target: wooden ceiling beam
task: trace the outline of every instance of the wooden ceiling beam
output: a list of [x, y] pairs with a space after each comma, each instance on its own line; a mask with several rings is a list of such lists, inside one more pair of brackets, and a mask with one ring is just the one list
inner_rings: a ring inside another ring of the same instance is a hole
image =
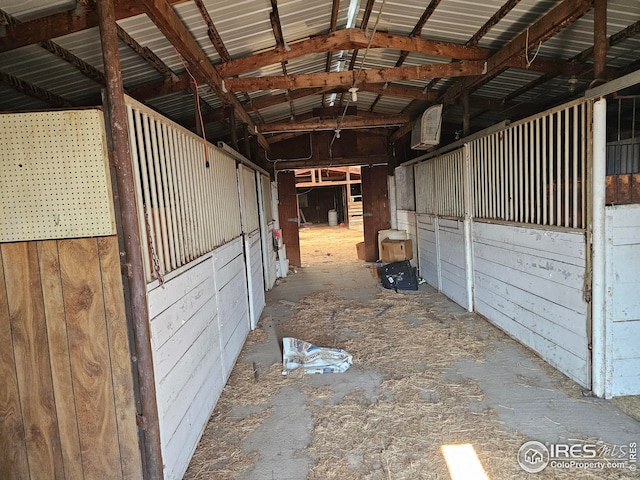
[[118, 37], [122, 41], [134, 52], [150, 65], [153, 68], [166, 78], [177, 79], [176, 74], [150, 49], [141, 45], [126, 32], [123, 28], [116, 24]]
[[505, 16], [522, 0], [509, 0], [475, 33], [466, 43], [467, 46], [477, 46], [480, 40]]
[[452, 103], [460, 97], [465, 90], [471, 92], [501, 73], [510, 66], [510, 62], [515, 58], [535, 51], [536, 46], [554, 35], [572, 23], [593, 8], [593, 0], [564, 0], [524, 31], [519, 34], [511, 41], [487, 60], [487, 70], [486, 75], [460, 80], [447, 90], [442, 97], [443, 103]]
[[66, 108], [74, 106], [71, 101], [31, 83], [14, 76], [1, 71], [0, 72], [0, 80], [19, 92], [31, 97], [48, 103], [54, 107], [62, 107]]
[[232, 59], [222, 39], [217, 30], [213, 21], [210, 16], [206, 7], [204, 4], [203, 0], [193, 0], [207, 26], [207, 34], [212, 44], [223, 62], [227, 62]]
[[[324, 73], [291, 75], [285, 76], [251, 77], [224, 79], [224, 88], [231, 92], [286, 89], [305, 88], [320, 86], [353, 86], [356, 76], [356, 71], [344, 71]], [[466, 61], [441, 64], [432, 64], [416, 66], [408, 66], [383, 69], [364, 69], [359, 74], [359, 80], [363, 83], [382, 83], [438, 77], [448, 77], [482, 75], [485, 63], [481, 61]]]
[[277, 122], [257, 126], [262, 133], [277, 133], [282, 132], [311, 131], [343, 129], [369, 128], [378, 127], [385, 127], [395, 125], [403, 124], [409, 121], [409, 115], [378, 115], [370, 117], [346, 117], [343, 119], [319, 119], [306, 121], [284, 122]]
[[[93, 2], [76, 9], [61, 12], [48, 16], [21, 23], [17, 25], [10, 25], [6, 27], [5, 35], [0, 38], [0, 53], [26, 46], [98, 26], [98, 19], [97, 10]], [[116, 21], [145, 13], [140, 2], [128, 0], [116, 0], [115, 5]], [[167, 0], [170, 5], [183, 3], [190, 0]]]
[[[288, 44], [288, 50], [283, 47], [229, 61], [224, 64], [218, 65], [218, 70], [222, 77], [230, 77], [302, 56], [315, 53], [366, 48], [370, 39], [365, 31], [353, 28], [337, 31]], [[371, 48], [380, 48], [401, 50], [464, 60], [480, 60], [488, 58], [492, 53], [488, 50], [451, 43], [428, 40], [418, 37], [414, 38], [382, 32], [376, 32], [373, 36]]]
[[280, 171], [303, 168], [327, 166], [357, 166], [386, 164], [390, 161], [388, 155], [370, 155], [372, 156], [354, 157], [356, 156], [323, 158], [306, 160], [286, 160], [278, 161], [275, 168]]
[[[256, 131], [256, 125], [235, 96], [224, 89], [222, 83], [222, 79], [203, 51], [181, 21], [170, 5], [164, 0], [139, 0], [144, 6], [147, 14], [150, 18], [189, 63], [195, 74], [207, 83], [216, 93], [223, 102], [232, 106], [242, 122], [247, 124], [252, 133]], [[269, 145], [264, 137], [258, 133], [258, 140], [263, 148], [268, 149]]]

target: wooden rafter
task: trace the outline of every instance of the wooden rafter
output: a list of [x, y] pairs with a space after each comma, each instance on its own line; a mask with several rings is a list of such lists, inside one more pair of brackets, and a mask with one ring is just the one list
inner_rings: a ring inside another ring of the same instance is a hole
[[[353, 85], [357, 72], [353, 71], [293, 75], [289, 76], [251, 77], [224, 79], [224, 86], [229, 91], [247, 91], [302, 88], [321, 86], [340, 86]], [[438, 76], [454, 77], [459, 76], [482, 75], [484, 67], [484, 61], [467, 61], [443, 64], [433, 64], [392, 68], [379, 70], [375, 69], [362, 70], [359, 75], [359, 79], [364, 83], [380, 83], [431, 78]]]
[[[48, 16], [24, 22], [19, 25], [10, 25], [6, 27], [5, 35], [0, 37], [0, 53], [26, 46], [98, 26], [98, 17], [95, 5], [91, 2], [76, 9], [61, 12]], [[116, 21], [145, 13], [140, 2], [133, 2], [126, 0], [116, 0], [115, 5]], [[165, 0], [171, 5], [183, 3], [190, 0]]]
[[[423, 13], [411, 32], [408, 38], [420, 37], [423, 28], [426, 23], [442, 0], [432, 0]], [[399, 58], [395, 65], [397, 67], [402, 66], [404, 62], [411, 52], [407, 50], [402, 50]], [[370, 110], [373, 111], [383, 94], [379, 94], [371, 105]]]
[[[256, 132], [256, 127], [249, 114], [245, 111], [237, 98], [223, 88], [222, 79], [217, 71], [210, 62], [204, 52], [170, 6], [163, 0], [139, 0], [144, 6], [149, 17], [190, 64], [195, 74], [208, 84], [224, 102], [232, 106], [242, 122], [246, 123], [252, 131]], [[266, 149], [270, 148], [263, 135], [257, 134], [259, 143]]]
[[207, 25], [207, 34], [212, 44], [223, 62], [228, 62], [231, 58], [231, 57], [209, 14], [207, 9], [202, 0], [193, 0], [195, 4], [200, 12], [203, 19]]
[[[39, 43], [40, 47], [48, 51], [75, 67], [81, 74], [102, 86], [106, 85], [106, 80], [103, 73], [74, 54], [51, 40], [46, 40]], [[21, 22], [2, 10], [0, 10], [0, 18], [2, 19], [2, 23], [8, 26], [16, 26], [21, 24]]]
[[[524, 93], [553, 79], [560, 74], [551, 72], [543, 75], [503, 97], [502, 103], [506, 104]], [[640, 34], [640, 20], [633, 24], [610, 36], [608, 40], [608, 46], [611, 47], [616, 45], [627, 39]], [[568, 63], [575, 64], [581, 64], [587, 61], [593, 54], [594, 48], [591, 46], [568, 60]]]
[[0, 80], [23, 94], [30, 96], [39, 100], [44, 101], [55, 107], [71, 107], [73, 106], [72, 102], [56, 94], [9, 74], [0, 71]]
[[153, 68], [166, 78], [177, 79], [175, 73], [158, 57], [148, 47], [144, 47], [141, 45], [126, 32], [123, 28], [116, 24], [118, 37], [123, 42]]
[[[370, 40], [364, 30], [352, 28], [340, 30], [324, 35], [317, 36], [288, 45], [288, 49], [280, 48], [232, 60], [218, 66], [219, 73], [224, 77], [230, 77], [305, 55], [316, 53], [366, 48]], [[464, 60], [479, 60], [488, 58], [491, 54], [490, 50], [449, 43], [391, 34], [383, 32], [376, 32], [371, 40], [371, 48], [378, 48], [402, 50], [436, 56], [440, 56]]]
[[452, 103], [460, 97], [465, 90], [471, 92], [501, 73], [510, 66], [510, 62], [529, 51], [533, 50], [539, 43], [543, 42], [572, 23], [594, 7], [591, 0], [565, 0], [554, 8], [516, 37], [487, 60], [487, 71], [484, 76], [459, 80], [443, 94], [442, 99], [443, 103]]
[[[329, 33], [335, 32], [337, 27], [337, 21], [339, 10], [340, 4], [340, 0], [333, 0], [332, 4], [331, 21], [330, 19]], [[333, 52], [328, 52], [326, 62], [325, 71], [329, 72], [331, 68], [331, 65]]]
[[[317, 120], [289, 122], [280, 122], [260, 125], [258, 128], [263, 133], [272, 133], [302, 131], [335, 130], [338, 126], [338, 119], [317, 119]], [[374, 115], [376, 116], [358, 117], [346, 117], [339, 121], [339, 129], [345, 129], [371, 127], [384, 127], [404, 124], [409, 121], [409, 115]]]
[[[271, 0], [272, 11], [270, 13], [270, 20], [276, 44], [276, 49], [280, 49], [286, 51], [288, 48], [284, 39], [278, 8], [277, 0]], [[289, 99], [289, 106], [291, 118], [295, 118], [296, 113], [293, 100]], [[286, 76], [288, 74], [286, 65], [288, 61], [282, 61], [281, 64], [282, 73]]]
[[479, 42], [490, 30], [494, 26], [512, 10], [521, 0], [507, 0], [507, 2], [484, 24], [466, 43], [467, 46], [477, 46]]

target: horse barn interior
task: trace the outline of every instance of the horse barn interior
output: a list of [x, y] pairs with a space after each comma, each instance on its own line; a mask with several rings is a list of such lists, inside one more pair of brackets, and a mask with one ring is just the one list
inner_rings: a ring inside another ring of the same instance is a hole
[[[515, 478], [523, 475], [517, 448], [527, 440], [553, 443], [583, 440], [623, 446], [628, 469], [597, 472], [543, 470], [539, 478], [629, 478], [639, 438], [640, 350], [640, 25], [640, 3], [635, 0], [193, 0], [0, 0], [0, 476], [7, 479], [354, 478]], [[348, 372], [329, 375], [280, 375], [284, 334], [353, 353], [355, 363]], [[424, 282], [415, 292], [384, 290], [373, 276], [381, 231], [399, 231], [412, 241], [411, 262]], [[324, 247], [304, 247], [312, 234], [350, 247], [354, 257], [343, 262]], [[354, 243], [364, 240], [360, 261]]]

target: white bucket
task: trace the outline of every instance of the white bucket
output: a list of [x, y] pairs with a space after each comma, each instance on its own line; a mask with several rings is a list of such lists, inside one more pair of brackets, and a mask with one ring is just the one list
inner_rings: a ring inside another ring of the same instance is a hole
[[337, 226], [338, 224], [338, 215], [336, 210], [333, 209], [328, 211], [328, 221], [330, 226]]

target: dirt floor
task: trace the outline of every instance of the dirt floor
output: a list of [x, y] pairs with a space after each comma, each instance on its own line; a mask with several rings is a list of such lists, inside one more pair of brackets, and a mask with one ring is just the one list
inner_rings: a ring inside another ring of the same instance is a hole
[[356, 250], [356, 244], [363, 241], [363, 231], [362, 226], [351, 228], [336, 226], [331, 226], [324, 224], [320, 224], [300, 229], [300, 242], [302, 267], [317, 266], [322, 266], [336, 264], [362, 264], [363, 262], [357, 259]]
[[[625, 445], [640, 439], [640, 423], [626, 414], [638, 414], [638, 398], [626, 398], [612, 402], [585, 397], [581, 388], [477, 315], [465, 311], [425, 284], [418, 291], [397, 293], [382, 289], [363, 263], [356, 259], [355, 244], [362, 239], [362, 231], [320, 225], [300, 231], [303, 269], [293, 272], [267, 295], [267, 307], [258, 328], [251, 332], [184, 478], [189, 479], [321, 480], [484, 479], [538, 478], [543, 479], [604, 479], [639, 478], [628, 469], [599, 470], [548, 468], [537, 474], [526, 474], [516, 462], [519, 446], [531, 439], [547, 442], [589, 441], [601, 445]], [[283, 376], [279, 346], [283, 336], [292, 336], [323, 346], [340, 347], [353, 355], [353, 366], [344, 374], [304, 375], [298, 371]], [[466, 476], [456, 476], [459, 470], [467, 469]]]

